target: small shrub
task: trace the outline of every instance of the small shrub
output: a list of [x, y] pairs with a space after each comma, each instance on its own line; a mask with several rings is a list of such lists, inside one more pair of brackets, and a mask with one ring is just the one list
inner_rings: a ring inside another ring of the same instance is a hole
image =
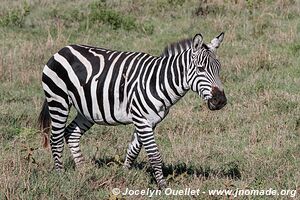
[[154, 25], [149, 22], [145, 22], [141, 27], [143, 32], [146, 34], [150, 35], [153, 34], [155, 27], [154, 29]]
[[12, 26], [23, 27], [24, 25], [25, 19], [30, 13], [30, 6], [25, 2], [22, 8], [16, 9], [15, 9], [8, 11], [9, 12], [5, 14], [0, 17], [0, 26], [6, 27], [7, 26]]
[[122, 28], [126, 30], [133, 30], [137, 28], [137, 24], [135, 19], [133, 17], [126, 15], [124, 15], [112, 9], [108, 8], [104, 2], [100, 1], [92, 4], [90, 5], [91, 11], [89, 17], [92, 23], [93, 22], [102, 22], [102, 23], [110, 25], [113, 29], [117, 29]]
[[185, 2], [185, 0], [168, 0], [168, 3], [173, 6], [182, 6]]
[[293, 55], [297, 55], [300, 51], [300, 44], [298, 43], [294, 43], [296, 44], [292, 44], [290, 47], [291, 52]]
[[228, 162], [230, 163], [226, 163], [221, 169], [222, 174], [228, 177], [235, 179], [239, 179], [241, 178], [241, 174], [238, 164], [235, 162]]
[[195, 9], [194, 14], [196, 16], [206, 16], [210, 14], [213, 15], [222, 14], [222, 15], [227, 13], [225, 12], [229, 12], [227, 11], [224, 4], [216, 4], [204, 2], [201, 2], [197, 8]]
[[136, 31], [140, 32], [140, 31], [146, 34], [153, 34], [154, 30], [154, 25], [147, 21], [142, 23], [139, 23], [136, 18], [130, 15], [126, 15], [107, 6], [106, 2], [102, 0], [102, 1], [95, 2], [89, 5], [90, 11], [88, 16], [87, 16], [91, 23], [101, 23], [106, 24], [110, 26], [114, 29], [121, 29], [121, 28], [128, 31]]
[[141, 23], [133, 16], [125, 14], [121, 12], [116, 10], [107, 4], [105, 0], [101, 0], [90, 3], [85, 9], [79, 8], [74, 8], [67, 10], [60, 9], [54, 8], [49, 12], [49, 16], [53, 18], [57, 18], [61, 20], [66, 27], [71, 27], [78, 26], [79, 31], [84, 30], [88, 28], [95, 28], [95, 25], [104, 24], [109, 26], [115, 30], [119, 29], [123, 29], [127, 31], [134, 31], [141, 32], [148, 35], [153, 34], [154, 30], [154, 25], [148, 21]]

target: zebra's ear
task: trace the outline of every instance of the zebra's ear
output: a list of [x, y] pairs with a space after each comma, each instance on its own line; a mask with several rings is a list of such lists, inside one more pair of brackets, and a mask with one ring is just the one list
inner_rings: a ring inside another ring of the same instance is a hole
[[195, 51], [198, 51], [201, 47], [203, 42], [203, 38], [201, 34], [196, 34], [193, 39], [192, 49]]
[[224, 32], [223, 32], [216, 37], [207, 45], [211, 50], [215, 51], [220, 45], [223, 40], [224, 36]]

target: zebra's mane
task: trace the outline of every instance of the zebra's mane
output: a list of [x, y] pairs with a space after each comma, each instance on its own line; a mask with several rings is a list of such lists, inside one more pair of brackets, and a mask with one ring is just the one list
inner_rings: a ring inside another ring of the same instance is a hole
[[[172, 43], [165, 47], [165, 48], [161, 56], [167, 56], [176, 55], [190, 48], [191, 48], [192, 44], [192, 38], [187, 38], [189, 39], [184, 39], [177, 42]], [[210, 49], [209, 48], [204, 42], [202, 45], [202, 48], [206, 49]]]
[[187, 38], [189, 39], [184, 39], [177, 42], [172, 43], [165, 47], [163, 53], [162, 52], [161, 56], [167, 56], [176, 55], [187, 49], [191, 47], [192, 43], [192, 38]]

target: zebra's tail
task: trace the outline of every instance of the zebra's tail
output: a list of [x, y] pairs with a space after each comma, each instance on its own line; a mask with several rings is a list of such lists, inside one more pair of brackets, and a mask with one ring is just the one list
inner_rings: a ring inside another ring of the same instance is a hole
[[49, 138], [51, 122], [51, 119], [48, 106], [47, 100], [45, 100], [43, 104], [42, 109], [39, 116], [38, 121], [38, 125], [40, 130], [43, 135], [43, 146], [44, 148], [48, 148], [49, 146]]

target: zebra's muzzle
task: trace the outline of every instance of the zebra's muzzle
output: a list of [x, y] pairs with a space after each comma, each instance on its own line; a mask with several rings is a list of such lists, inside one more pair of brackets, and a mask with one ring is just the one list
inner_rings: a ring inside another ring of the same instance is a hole
[[212, 91], [212, 98], [209, 99], [207, 103], [208, 104], [208, 108], [211, 110], [219, 110], [223, 108], [227, 103], [227, 99], [225, 95], [224, 91], [220, 91], [217, 87], [214, 87]]

